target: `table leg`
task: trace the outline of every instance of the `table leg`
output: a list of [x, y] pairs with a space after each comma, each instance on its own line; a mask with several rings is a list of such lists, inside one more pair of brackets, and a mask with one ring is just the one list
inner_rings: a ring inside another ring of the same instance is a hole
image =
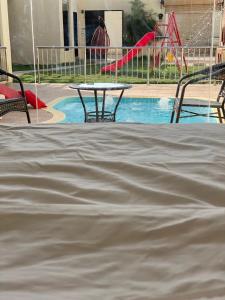
[[79, 89], [77, 90], [82, 104], [84, 111], [84, 118], [85, 116], [84, 122], [87, 122], [87, 113], [85, 105], [83, 98]]
[[103, 94], [103, 98], [102, 102], [103, 100], [102, 105], [102, 117], [101, 115], [103, 121], [104, 119], [105, 105], [106, 92], [104, 89]]
[[94, 90], [95, 101], [96, 111], [96, 122], [99, 122], [99, 116], [98, 103], [97, 90]]
[[116, 113], [121, 100], [124, 92], [124, 90], [122, 90], [117, 102], [117, 103], [114, 110], [113, 119], [114, 123], [116, 120]]

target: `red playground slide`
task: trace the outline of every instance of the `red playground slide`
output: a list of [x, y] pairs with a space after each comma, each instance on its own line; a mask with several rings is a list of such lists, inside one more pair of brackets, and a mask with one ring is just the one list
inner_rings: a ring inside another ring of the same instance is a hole
[[104, 72], [115, 72], [117, 66], [118, 69], [121, 68], [127, 63], [135, 57], [141, 51], [142, 47], [146, 46], [148, 43], [156, 37], [156, 32], [152, 31], [154, 32], [149, 32], [147, 33], [136, 43], [134, 48], [132, 49], [118, 61], [106, 66], [102, 67], [101, 71]]

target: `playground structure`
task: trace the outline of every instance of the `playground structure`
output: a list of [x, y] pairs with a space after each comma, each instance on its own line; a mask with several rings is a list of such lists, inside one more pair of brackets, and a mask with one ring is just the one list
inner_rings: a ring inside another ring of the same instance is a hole
[[150, 41], [154, 40], [156, 36], [156, 32], [148, 32], [136, 43], [134, 48], [132, 49], [125, 55], [120, 59], [118, 61], [106, 66], [101, 69], [102, 72], [110, 72], [108, 71], [115, 72], [116, 70], [121, 68], [135, 57], [136, 57], [143, 47], [145, 47]]
[[107, 55], [108, 49], [110, 45], [110, 40], [103, 18], [99, 16], [98, 18], [98, 22], [99, 24], [94, 33], [92, 37], [91, 44], [92, 47], [96, 46], [99, 47], [107, 47], [105, 48], [95, 48], [94, 50], [94, 54], [92, 55], [103, 56]]
[[[128, 53], [115, 62], [101, 68], [101, 72], [116, 72], [117, 69], [120, 69], [135, 57], [136, 57], [143, 48], [147, 46], [150, 42], [153, 43], [154, 53], [154, 66], [160, 66], [162, 59], [162, 52], [163, 48], [170, 49], [165, 57], [171, 64], [174, 60], [179, 72], [181, 72], [183, 66], [185, 66], [186, 72], [188, 68], [187, 61], [185, 57], [183, 51], [179, 56], [177, 47], [182, 47], [182, 44], [177, 24], [175, 15], [174, 11], [168, 15], [168, 23], [161, 23], [156, 25], [154, 31], [146, 33], [135, 45]], [[158, 32], [162, 32], [163, 36], [158, 36]]]
[[[168, 15], [168, 22], [166, 23], [157, 24], [156, 27], [156, 31], [160, 32], [158, 31], [164, 32], [164, 35], [161, 42], [159, 42], [159, 52], [158, 50], [155, 58], [156, 64], [157, 65], [161, 64], [160, 63], [162, 50], [164, 48], [168, 49], [166, 56], [167, 61], [170, 62], [176, 61], [175, 62], [179, 72], [181, 72], [182, 66], [184, 66], [187, 73], [188, 69], [188, 65], [183, 51], [179, 51], [182, 53], [178, 53], [179, 49], [183, 46], [180, 35], [176, 20], [176, 17], [174, 12], [173, 12]], [[156, 45], [158, 44], [156, 41]]]

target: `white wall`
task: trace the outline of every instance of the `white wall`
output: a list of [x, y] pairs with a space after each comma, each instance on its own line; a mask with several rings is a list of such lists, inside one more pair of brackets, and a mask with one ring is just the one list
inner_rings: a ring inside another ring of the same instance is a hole
[[[87, 10], [104, 10], [109, 11], [116, 10], [120, 10], [126, 13], [130, 13], [130, 0], [76, 0], [72, 0], [75, 5], [76, 2], [76, 7], [78, 15], [78, 42], [80, 46], [84, 46], [86, 41], [85, 40], [85, 14], [80, 12]], [[122, 25], [120, 20], [114, 19], [108, 16], [105, 20], [110, 37], [111, 42], [111, 46], [122, 46]], [[151, 11], [155, 12], [157, 19], [158, 17], [158, 13], [164, 13], [164, 9], [161, 9], [159, 0], [141, 0], [145, 5], [145, 11]], [[121, 29], [118, 28], [118, 24], [121, 24]], [[106, 19], [109, 17], [109, 20]]]
[[9, 20], [10, 36], [12, 51], [12, 59], [14, 63], [28, 64], [32, 62], [33, 58], [32, 49], [32, 38], [31, 25], [30, 27], [31, 22], [30, 5], [29, 1], [25, 0], [8, 0], [9, 10]]
[[34, 27], [35, 37], [35, 41], [36, 45], [43, 46], [63, 46], [63, 23], [62, 4], [62, 0], [33, 0]]
[[[9, 15], [10, 37], [11, 41], [13, 62], [20, 64], [33, 64], [33, 46], [32, 42], [31, 17], [31, 9], [29, 0], [8, 0], [9, 8]], [[62, 0], [33, 0], [33, 14], [34, 36], [35, 46], [63, 46], [62, 5]]]
[[[6, 53], [6, 57], [7, 63], [6, 67], [9, 72], [11, 72], [12, 68], [11, 67], [11, 48], [9, 32], [8, 12], [8, 7], [7, 0], [0, 0], [0, 40], [1, 46], [3, 46], [7, 48]], [[5, 67], [4, 65], [3, 67]]]
[[[9, 17], [10, 37], [11, 41], [13, 62], [21, 64], [33, 64], [33, 57], [31, 23], [31, 19], [30, 0], [8, 0], [9, 9]], [[62, 4], [62, 0], [33, 0], [34, 31], [35, 35], [34, 38], [35, 46], [63, 46], [63, 25]], [[78, 40], [80, 46], [85, 45], [85, 14], [81, 14], [81, 10], [121, 10], [128, 13], [130, 9], [130, 0], [69, 0], [69, 17], [70, 23], [69, 27], [71, 46], [73, 45], [73, 12], [77, 12], [78, 22]], [[142, 0], [146, 5], [146, 10], [151, 9], [155, 10], [157, 13], [160, 12], [160, 0]], [[113, 28], [107, 28], [109, 29], [113, 45], [120, 46], [120, 32], [117, 38], [117, 42], [114, 37], [116, 32]], [[116, 21], [115, 19], [115, 26], [118, 27]], [[0, 0], [2, 2], [7, 0]]]
[[[81, 0], [77, 0], [79, 7], [85, 10], [122, 10], [125, 12], [129, 12], [130, 10], [130, 0]], [[161, 12], [160, 5], [160, 1], [158, 0], [143, 0], [141, 1], [145, 4], [146, 10], [152, 9], [157, 12]]]
[[122, 11], [105, 11], [105, 23], [110, 40], [110, 46], [113, 47], [121, 47], [122, 45]]
[[[166, 1], [166, 12], [168, 13], [172, 11], [176, 12], [176, 17], [178, 26], [182, 39], [184, 43], [190, 46], [210, 46], [212, 41], [212, 4], [211, 0], [207, 1], [199, 0], [187, 3], [186, 0], [182, 2], [181, 0], [176, 2], [171, 0], [172, 1]], [[213, 41], [215, 45], [219, 45], [219, 40], [221, 23], [221, 19], [222, 13], [217, 11], [215, 14], [215, 23], [214, 21], [215, 28]], [[167, 5], [173, 3], [175, 5]]]

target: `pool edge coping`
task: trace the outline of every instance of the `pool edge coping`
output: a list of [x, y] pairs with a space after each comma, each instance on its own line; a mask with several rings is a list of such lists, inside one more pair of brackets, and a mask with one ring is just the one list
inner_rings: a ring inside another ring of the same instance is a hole
[[58, 123], [64, 120], [66, 116], [65, 113], [62, 112], [54, 108], [53, 106], [57, 104], [61, 101], [67, 98], [72, 98], [68, 96], [64, 97], [66, 96], [62, 97], [60, 97], [53, 100], [49, 103], [48, 102], [48, 106], [45, 110], [52, 114], [52, 116], [49, 120], [42, 122], [45, 124], [51, 124]]

